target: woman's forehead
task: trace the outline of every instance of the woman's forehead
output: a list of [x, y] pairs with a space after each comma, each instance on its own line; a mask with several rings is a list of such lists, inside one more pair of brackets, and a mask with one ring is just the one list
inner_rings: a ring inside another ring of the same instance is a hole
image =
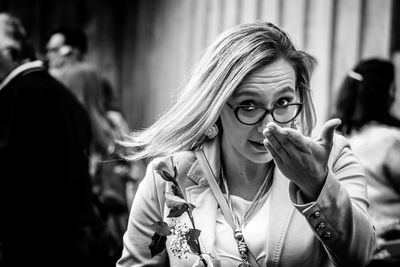
[[290, 63], [285, 59], [274, 61], [274, 62], [265, 66], [259, 68], [246, 76], [235, 90], [234, 93], [235, 95], [240, 94], [244, 91], [248, 92], [250, 95], [252, 91], [257, 92], [260, 88], [269, 89], [273, 89], [277, 88], [284, 89], [290, 89], [295, 90], [296, 78], [295, 70]]

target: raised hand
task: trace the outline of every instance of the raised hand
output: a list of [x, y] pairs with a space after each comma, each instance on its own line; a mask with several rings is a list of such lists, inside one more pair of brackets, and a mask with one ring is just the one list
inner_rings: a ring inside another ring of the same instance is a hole
[[320, 138], [316, 140], [310, 138], [303, 135], [299, 132], [290, 128], [283, 128], [273, 122], [269, 123], [263, 131], [265, 137], [264, 144], [271, 154], [277, 166], [284, 175], [299, 187], [307, 201], [313, 201], [317, 199], [325, 181], [328, 171], [328, 160], [333, 144], [333, 137], [335, 128], [342, 122], [338, 119], [330, 119], [323, 127], [322, 133]]

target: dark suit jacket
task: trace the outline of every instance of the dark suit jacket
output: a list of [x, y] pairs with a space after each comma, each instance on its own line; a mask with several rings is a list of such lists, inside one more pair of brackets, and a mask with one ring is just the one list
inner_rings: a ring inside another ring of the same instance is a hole
[[36, 263], [40, 266], [66, 266], [74, 263], [74, 258], [83, 265], [84, 261], [80, 257], [86, 258], [87, 230], [97, 219], [93, 210], [90, 178], [88, 170], [88, 160], [87, 153], [91, 139], [91, 131], [89, 118], [84, 108], [74, 96], [60, 83], [53, 78], [44, 69], [32, 71], [26, 71], [18, 75], [0, 91], [0, 242], [2, 246], [0, 258], [11, 266]]

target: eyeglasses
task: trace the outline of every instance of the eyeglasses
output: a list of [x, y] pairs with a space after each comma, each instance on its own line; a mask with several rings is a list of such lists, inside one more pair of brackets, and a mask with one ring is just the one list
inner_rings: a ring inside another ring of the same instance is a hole
[[282, 124], [287, 123], [295, 119], [300, 113], [303, 107], [303, 103], [293, 103], [279, 106], [269, 109], [260, 106], [246, 105], [240, 105], [232, 106], [231, 104], [227, 103], [230, 108], [232, 108], [236, 117], [242, 124], [249, 125], [253, 125], [258, 123], [262, 121], [269, 112], [271, 114], [274, 121]]

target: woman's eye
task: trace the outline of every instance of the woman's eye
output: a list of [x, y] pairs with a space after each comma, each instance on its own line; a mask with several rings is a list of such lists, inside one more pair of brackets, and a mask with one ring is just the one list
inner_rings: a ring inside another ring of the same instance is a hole
[[241, 108], [244, 110], [247, 111], [253, 111], [257, 108], [255, 106], [251, 105], [247, 105]]
[[257, 105], [254, 101], [248, 100], [244, 101], [243, 101], [238, 105], [251, 106], [257, 106]]
[[241, 101], [239, 105], [241, 106], [240, 112], [246, 112], [247, 114], [252, 113], [258, 109], [256, 106], [257, 106], [257, 103], [251, 100], [244, 100], [246, 101]]
[[278, 100], [275, 104], [275, 106], [279, 106], [286, 105], [290, 103], [291, 99], [287, 98], [282, 98]]

